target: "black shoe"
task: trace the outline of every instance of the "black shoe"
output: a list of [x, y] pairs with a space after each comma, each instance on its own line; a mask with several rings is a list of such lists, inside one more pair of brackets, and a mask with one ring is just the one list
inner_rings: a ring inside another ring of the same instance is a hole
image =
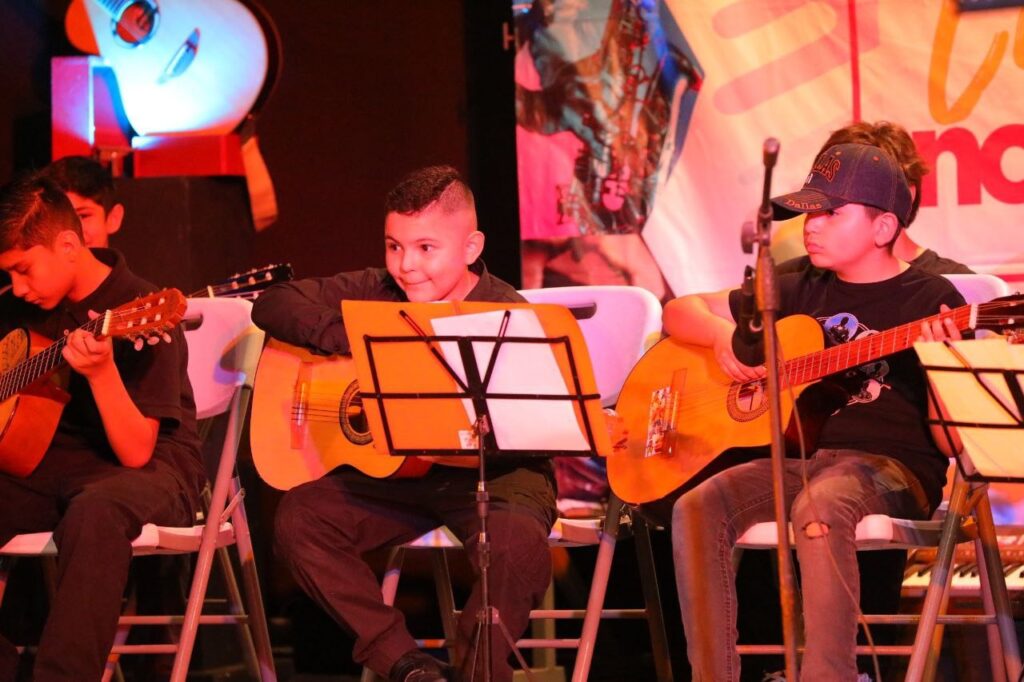
[[411, 650], [400, 657], [393, 666], [389, 674], [389, 682], [448, 682], [450, 678], [451, 668], [434, 657], [419, 650]]

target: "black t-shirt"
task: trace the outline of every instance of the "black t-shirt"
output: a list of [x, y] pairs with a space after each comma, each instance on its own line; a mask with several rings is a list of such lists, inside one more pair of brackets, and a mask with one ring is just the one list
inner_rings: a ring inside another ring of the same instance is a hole
[[[157, 419], [160, 425], [153, 457], [171, 463], [181, 475], [181, 481], [188, 491], [199, 492], [206, 481], [200, 458], [193, 395], [187, 374], [187, 348], [180, 326], [170, 331], [172, 342], [147, 345], [137, 352], [130, 341], [115, 338], [113, 345], [114, 359], [126, 389], [133, 402], [145, 417]], [[4, 334], [17, 327], [25, 327], [54, 341], [89, 321], [88, 311], [104, 312], [158, 289], [131, 272], [118, 252], [105, 249], [92, 249], [94, 255], [113, 269], [95, 291], [79, 302], [64, 301], [51, 311], [43, 310], [9, 294], [0, 297], [0, 328]], [[98, 409], [86, 378], [70, 370], [67, 389], [71, 398], [64, 409], [54, 437], [46, 453], [45, 458], [99, 457], [115, 463], [119, 462], [108, 441]]]
[[[830, 383], [841, 386], [849, 397], [847, 403], [824, 421], [816, 446], [823, 448], [847, 448], [888, 455], [904, 463], [920, 480], [934, 508], [940, 498], [948, 462], [935, 446], [926, 423], [927, 413], [926, 380], [912, 348], [892, 355], [885, 356], [829, 378]], [[952, 307], [965, 305], [963, 298], [946, 278], [912, 267], [895, 277], [876, 283], [856, 284], [840, 281], [833, 272], [814, 268], [780, 277], [780, 317], [802, 313], [815, 318], [823, 329], [827, 348], [936, 314], [943, 303]], [[738, 290], [730, 293], [730, 304], [735, 318], [739, 303]], [[812, 386], [801, 398], [813, 400], [815, 394]]]

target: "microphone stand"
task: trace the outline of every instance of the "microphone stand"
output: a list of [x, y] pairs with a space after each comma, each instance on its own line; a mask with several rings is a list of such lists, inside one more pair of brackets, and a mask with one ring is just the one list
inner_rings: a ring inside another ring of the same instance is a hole
[[[781, 420], [781, 390], [779, 372], [779, 354], [776, 322], [780, 304], [774, 260], [770, 252], [771, 226], [773, 212], [770, 200], [771, 175], [779, 150], [779, 141], [769, 137], [764, 144], [764, 165], [765, 169], [762, 200], [758, 213], [756, 228], [750, 223], [744, 224], [741, 242], [744, 253], [752, 253], [755, 243], [758, 247], [754, 290], [762, 325], [767, 381], [766, 392], [769, 402], [769, 419], [771, 434], [771, 454], [775, 517], [778, 531], [777, 551], [779, 571], [779, 588], [781, 604], [784, 648], [787, 680], [798, 680], [797, 648], [794, 620], [795, 613], [794, 576], [789, 538], [787, 510], [785, 502], [783, 465], [785, 457], [784, 429]], [[741, 319], [740, 324], [754, 324]], [[741, 330], [745, 335], [749, 330]]]

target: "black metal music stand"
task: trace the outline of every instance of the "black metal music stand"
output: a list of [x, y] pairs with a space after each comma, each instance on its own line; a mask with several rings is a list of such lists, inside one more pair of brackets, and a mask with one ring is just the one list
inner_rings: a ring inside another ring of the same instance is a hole
[[[513, 304], [483, 306], [501, 315], [493, 335], [449, 335], [427, 334], [424, 321], [441, 317], [438, 305], [345, 301], [343, 309], [361, 384], [369, 388], [360, 391], [375, 443], [390, 456], [419, 457], [477, 456], [478, 476], [476, 499], [480, 526], [477, 547], [481, 586], [481, 602], [472, 649], [474, 658], [468, 678], [475, 679], [479, 660], [482, 681], [492, 680], [491, 648], [492, 626], [497, 625], [529, 678], [529, 668], [490, 601], [488, 577], [490, 546], [487, 524], [489, 504], [486, 471], [487, 459], [568, 456], [597, 456], [611, 449], [601, 415], [600, 397], [581, 334], [570, 312], [561, 306]], [[573, 428], [578, 428], [580, 447], [551, 449], [504, 447], [494, 424], [494, 400], [504, 404], [531, 401], [551, 401], [572, 406]], [[507, 361], [514, 347], [549, 347], [564, 378], [565, 392], [492, 391], [490, 387], [500, 362]], [[545, 321], [543, 336], [514, 336], [507, 333], [513, 315], [532, 314]], [[440, 423], [429, 416], [431, 403], [457, 404], [465, 413], [464, 401], [471, 401], [471, 415], [467, 415], [473, 437], [467, 438], [465, 426], [449, 410]], [[433, 373], [432, 386], [426, 386], [414, 375], [419, 368]], [[395, 331], [394, 320], [402, 320], [407, 333], [372, 333], [373, 328]], [[442, 352], [443, 344], [453, 344], [458, 352], [458, 361]], [[423, 406], [414, 413], [405, 408], [411, 400]], [[479, 362], [480, 349], [485, 351], [486, 363]], [[453, 439], [452, 433], [458, 433], [458, 446]], [[479, 305], [472, 312], [482, 312]]]
[[[1018, 449], [994, 442], [1011, 430], [1024, 432], [1024, 392], [1021, 387], [1024, 369], [985, 359], [983, 367], [967, 358], [969, 346], [984, 350], [984, 343], [994, 350], [1007, 341], [1001, 339], [916, 344], [915, 348], [929, 377], [928, 396], [937, 418], [929, 419], [930, 424], [940, 425], [955, 457], [959, 475], [954, 485], [945, 519], [934, 570], [921, 612], [921, 623], [936, 623], [943, 606], [943, 590], [932, 589], [932, 585], [947, 585], [959, 527], [974, 507], [983, 552], [979, 554], [979, 568], [999, 578], [991, 581], [991, 596], [1005, 661], [1011, 675], [1020, 672], [1020, 654], [1001, 566], [996, 533], [987, 496], [982, 487], [980, 495], [972, 484], [986, 484], [990, 482], [1024, 482], [1024, 461]], [[937, 648], [937, 642], [925, 628], [919, 626], [906, 679], [929, 679], [936, 656], [929, 656], [929, 648]], [[964, 439], [964, 452], [958, 452], [956, 437]]]

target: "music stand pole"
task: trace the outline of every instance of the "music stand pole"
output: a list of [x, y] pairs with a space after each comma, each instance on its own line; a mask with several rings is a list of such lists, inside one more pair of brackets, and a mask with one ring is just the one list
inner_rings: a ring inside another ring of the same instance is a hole
[[[480, 630], [480, 645], [473, 655], [479, 657], [483, 671], [483, 679], [488, 682], [491, 680], [492, 613], [490, 603], [489, 582], [490, 545], [487, 524], [489, 508], [489, 494], [487, 488], [485, 465], [484, 434], [490, 431], [486, 415], [480, 414], [475, 423], [475, 427], [479, 451], [478, 476], [476, 503], [479, 525], [477, 550], [480, 575], [479, 579], [481, 587], [481, 603], [477, 616], [477, 626]], [[471, 668], [470, 680], [475, 677]]]
[[779, 570], [779, 587], [782, 616], [783, 636], [787, 680], [798, 680], [797, 648], [796, 643], [794, 577], [789, 538], [789, 528], [784, 486], [785, 439], [781, 416], [781, 388], [779, 372], [779, 351], [776, 324], [779, 308], [779, 294], [774, 260], [770, 254], [771, 225], [773, 212], [770, 200], [771, 173], [779, 150], [779, 142], [772, 137], [764, 142], [764, 160], [765, 170], [762, 201], [758, 214], [757, 227], [753, 234], [744, 231], [743, 248], [748, 254], [755, 243], [758, 247], [755, 282], [755, 296], [762, 323], [767, 386], [766, 391], [769, 403], [769, 422], [771, 434], [771, 465], [775, 517], [778, 530], [777, 554]]

